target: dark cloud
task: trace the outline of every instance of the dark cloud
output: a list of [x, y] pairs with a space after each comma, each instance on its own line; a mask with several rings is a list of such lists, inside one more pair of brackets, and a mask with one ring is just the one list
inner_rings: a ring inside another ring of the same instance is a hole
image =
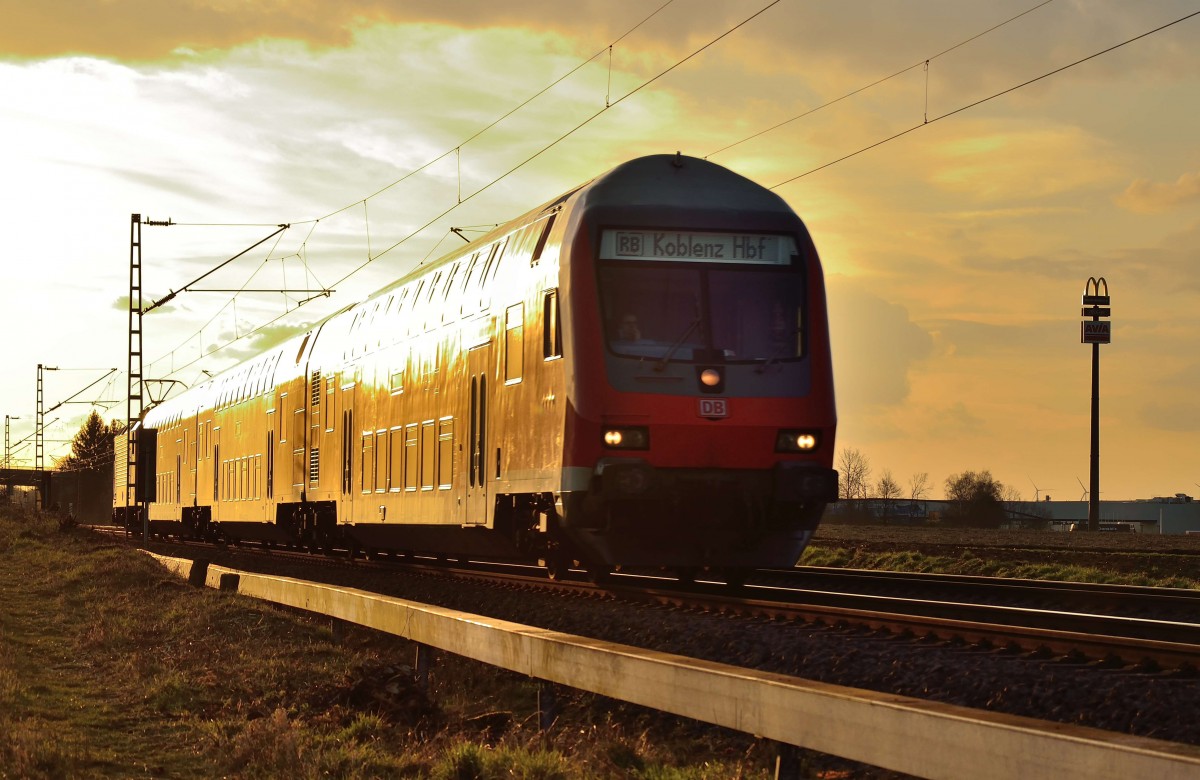
[[[611, 30], [615, 37], [647, 14], [643, 3], [614, 3], [589, 0], [565, 5], [557, 0], [529, 0], [519, 3], [469, 2], [446, 3], [439, 0], [352, 0], [335, 3], [316, 2], [228, 3], [217, 0], [190, 0], [166, 4], [153, 0], [44, 0], [38, 3], [4, 0], [0, 5], [5, 24], [0, 30], [0, 47], [11, 56], [40, 57], [82, 53], [129, 60], [159, 59], [180, 48], [200, 50], [229, 48], [265, 38], [294, 39], [322, 48], [349, 45], [356, 30], [379, 23], [447, 23], [465, 27], [507, 26], [549, 28], [575, 32]], [[698, 14], [676, 14], [672, 27], [681, 35], [698, 22]]]
[[959, 319], [938, 319], [921, 323], [937, 334], [939, 349], [961, 357], [1000, 357], [1045, 355], [1050, 345], [1069, 345], [1079, 341], [1079, 319], [1071, 317], [1075, 310], [1072, 300], [1064, 303], [1062, 318], [1006, 324], [995, 324]]
[[[1155, 3], [1151, 9], [1117, 0], [1101, 0], [1082, 11], [1073, 4], [1051, 3], [960, 47], [967, 40], [1031, 8], [1029, 3], [966, 3], [956, 0], [905, 4], [884, 0], [859, 0], [840, 4], [779, 4], [728, 37], [714, 55], [732, 57], [760, 70], [801, 65], [809, 72], [819, 65], [829, 90], [842, 90], [848, 78], [873, 80], [932, 58], [929, 76], [933, 100], [1005, 87], [1141, 33], [1191, 11], [1183, 0]], [[648, 17], [655, 6], [634, 0], [521, 0], [517, 2], [418, 0], [348, 0], [336, 3], [297, 0], [266, 3], [233, 3], [220, 0], [184, 0], [167, 4], [152, 0], [0, 0], [0, 49], [10, 56], [30, 58], [80, 54], [127, 60], [159, 60], [180, 49], [227, 49], [267, 38], [295, 40], [315, 48], [348, 46], [358, 31], [378, 24], [442, 24], [468, 29], [506, 27], [542, 31], [587, 40], [589, 46], [605, 46]], [[613, 55], [634, 62], [652, 52], [678, 58], [741, 22], [761, 7], [715, 0], [676, 0], [621, 42]], [[1118, 62], [1103, 58], [1070, 77], [1099, 81], [1134, 68], [1160, 68], [1173, 62], [1195, 67], [1184, 40], [1160, 34], [1126, 50]], [[925, 77], [919, 66], [915, 72], [922, 83]]]
[[910, 319], [907, 307], [889, 302], [866, 289], [857, 282], [840, 277], [831, 277], [828, 281], [831, 337], [840, 408], [852, 411], [864, 407], [899, 405], [907, 399], [910, 388], [908, 375], [914, 364], [932, 354], [933, 340], [929, 333]]
[[1139, 179], [1133, 182], [1129, 186], [1115, 201], [1120, 207], [1139, 213], [1150, 214], [1164, 212], [1200, 202], [1200, 172], [1182, 173], [1173, 183], [1152, 182], [1146, 179]]

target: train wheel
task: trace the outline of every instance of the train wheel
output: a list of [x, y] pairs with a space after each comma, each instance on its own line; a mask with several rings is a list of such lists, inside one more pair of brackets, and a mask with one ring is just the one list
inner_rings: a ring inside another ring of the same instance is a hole
[[588, 579], [595, 585], [600, 586], [608, 584], [611, 580], [612, 568], [604, 565], [588, 565], [587, 570]]
[[566, 579], [574, 562], [564, 556], [557, 554], [553, 554], [543, 562], [550, 580], [559, 581]]
[[725, 570], [724, 577], [728, 588], [733, 589], [739, 589], [743, 587], [750, 573], [751, 569], [740, 567], [730, 568]]

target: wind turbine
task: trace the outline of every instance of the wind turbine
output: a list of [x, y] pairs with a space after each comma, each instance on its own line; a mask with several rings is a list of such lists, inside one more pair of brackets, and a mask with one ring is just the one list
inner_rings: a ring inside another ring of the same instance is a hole
[[1035, 489], [1035, 503], [1040, 502], [1040, 489], [1032, 479], [1032, 478], [1027, 475], [1027, 477]]
[[1087, 488], [1083, 485], [1082, 481], [1077, 477], [1077, 481], [1083, 491], [1080, 501], [1085, 501], [1088, 497], [1088, 492]]

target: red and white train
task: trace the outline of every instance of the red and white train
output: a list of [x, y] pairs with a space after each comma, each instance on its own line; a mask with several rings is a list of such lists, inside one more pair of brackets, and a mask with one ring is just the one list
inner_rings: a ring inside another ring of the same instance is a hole
[[542, 559], [554, 572], [576, 561], [600, 573], [620, 565], [733, 570], [794, 565], [838, 488], [832, 464], [836, 419], [824, 284], [819, 258], [804, 224], [778, 195], [716, 164], [676, 154], [632, 160], [493, 231], [328, 318], [307, 332], [147, 411], [137, 429], [141, 474], [155, 474], [136, 497], [119, 450], [114, 517], [141, 528], [140, 497], [154, 533], [399, 551], [462, 558]]

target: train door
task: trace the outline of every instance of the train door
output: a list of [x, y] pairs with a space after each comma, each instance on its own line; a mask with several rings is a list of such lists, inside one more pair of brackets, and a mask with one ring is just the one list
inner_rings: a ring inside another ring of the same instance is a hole
[[[275, 476], [276, 440], [277, 436], [276, 429], [276, 410], [272, 408], [267, 410], [266, 417], [266, 432], [265, 453], [266, 457], [265, 472], [265, 494], [271, 507], [275, 504]], [[270, 516], [275, 516], [273, 511]]]
[[193, 420], [193, 424], [185, 435], [185, 460], [188, 465], [188, 484], [184, 495], [188, 500], [188, 506], [196, 506], [199, 492], [198, 483], [200, 450], [199, 449], [200, 432], [202, 424], [200, 419], [201, 415], [198, 410]]
[[221, 478], [223, 470], [220, 455], [221, 426], [215, 426], [212, 430], [212, 492], [213, 497], [212, 508], [212, 521], [225, 520], [223, 510], [223, 496], [221, 492]]
[[355, 435], [354, 390], [359, 368], [354, 366], [344, 374], [339, 403], [341, 432], [340, 441], [340, 498], [338, 514], [340, 521], [352, 522], [354, 517], [353, 508], [355, 493], [355, 486], [353, 469], [357, 444]]
[[487, 463], [487, 449], [490, 406], [489, 401], [490, 396], [491, 350], [489, 343], [469, 350], [468, 357], [468, 407], [465, 524], [470, 525], [487, 524], [489, 517]]
[[274, 418], [274, 436], [275, 454], [273, 460], [273, 488], [278, 503], [289, 503], [298, 500], [298, 496], [293, 496], [291, 489], [291, 435], [289, 406], [290, 402], [288, 391], [282, 389], [277, 391]]

